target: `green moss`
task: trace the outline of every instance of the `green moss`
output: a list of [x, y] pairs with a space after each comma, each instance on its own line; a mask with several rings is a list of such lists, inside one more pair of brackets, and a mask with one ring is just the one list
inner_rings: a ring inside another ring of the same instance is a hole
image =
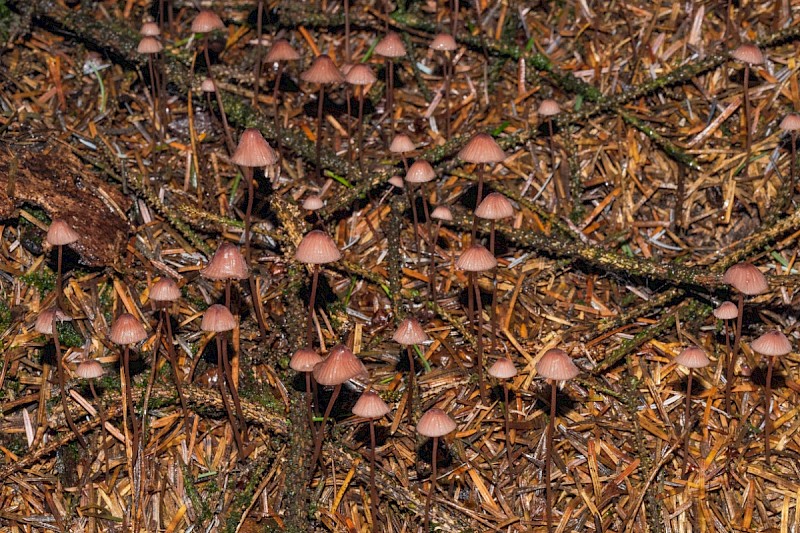
[[62, 347], [67, 348], [73, 348], [82, 346], [84, 344], [84, 340], [77, 330], [72, 322], [57, 322], [57, 328], [59, 335], [59, 341]]
[[53, 290], [55, 286], [56, 276], [50, 269], [44, 267], [41, 269], [24, 275], [20, 278], [22, 282], [37, 289], [40, 295], [44, 296], [48, 293]]
[[[12, 315], [7, 303], [3, 300], [0, 300], [0, 331], [4, 331], [10, 326], [12, 319]], [[0, 343], [0, 347], [2, 347], [2, 343]]]

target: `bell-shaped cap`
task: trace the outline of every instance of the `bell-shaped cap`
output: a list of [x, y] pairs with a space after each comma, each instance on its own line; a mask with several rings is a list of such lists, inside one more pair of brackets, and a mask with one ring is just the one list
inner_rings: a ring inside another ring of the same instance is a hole
[[391, 176], [387, 181], [389, 184], [397, 188], [402, 189], [404, 188], [404, 181], [402, 177], [395, 175], [396, 176]]
[[149, 294], [150, 299], [156, 302], [172, 302], [181, 298], [181, 292], [174, 280], [168, 277], [163, 277], [151, 287]]
[[390, 153], [407, 153], [415, 150], [415, 146], [413, 142], [410, 137], [406, 134], [401, 133], [396, 135], [395, 135], [390, 144], [389, 149]]
[[431, 218], [435, 220], [439, 220], [447, 222], [454, 220], [452, 212], [449, 207], [444, 205], [440, 205], [435, 208], [431, 213]]
[[369, 85], [376, 82], [377, 78], [373, 71], [368, 65], [359, 63], [351, 67], [345, 76], [346, 82], [352, 85]]
[[683, 350], [675, 357], [674, 362], [679, 365], [692, 369], [701, 368], [708, 366], [710, 361], [704, 350], [697, 346], [692, 346]]
[[341, 257], [341, 253], [332, 238], [325, 232], [321, 230], [313, 230], [304, 236], [297, 248], [295, 258], [299, 261], [306, 264], [324, 264], [338, 261]]
[[561, 112], [560, 106], [556, 100], [550, 99], [544, 99], [540, 104], [537, 111], [540, 116], [545, 117], [551, 117], [557, 115]]
[[326, 386], [333, 386], [340, 385], [364, 372], [364, 367], [360, 360], [356, 357], [350, 349], [343, 345], [336, 345], [331, 351], [328, 357], [323, 361], [315, 366], [313, 370], [313, 375], [317, 383]]
[[374, 53], [379, 56], [387, 58], [397, 58], [406, 56], [406, 48], [400, 36], [395, 32], [390, 31], [378, 42], [374, 49]]
[[726, 301], [721, 303], [718, 307], [713, 310], [713, 313], [716, 318], [723, 320], [729, 320], [734, 319], [738, 317], [738, 309], [736, 305], [729, 301]]
[[783, 118], [779, 126], [781, 130], [791, 132], [800, 130], [800, 114], [794, 113], [790, 113]]
[[402, 345], [416, 345], [421, 344], [427, 341], [428, 337], [419, 321], [410, 317], [401, 321], [396, 330], [393, 336], [394, 341]]
[[201, 275], [209, 279], [216, 280], [241, 279], [247, 279], [249, 275], [248, 267], [238, 247], [228, 242], [223, 242], [218, 248], [208, 265], [200, 271]]
[[390, 409], [388, 405], [382, 400], [378, 394], [372, 391], [365, 391], [359, 398], [352, 409], [353, 414], [362, 418], [371, 419], [375, 419], [380, 418], [389, 413]]
[[34, 325], [34, 330], [43, 335], [53, 335], [53, 323], [54, 319], [59, 322], [70, 321], [73, 319], [58, 308], [53, 307], [42, 311], [38, 315]]
[[438, 33], [430, 43], [429, 48], [436, 51], [455, 51], [457, 48], [457, 44], [454, 38], [450, 34], [444, 33]]
[[203, 315], [200, 327], [202, 331], [218, 333], [234, 330], [236, 326], [236, 320], [232, 313], [224, 305], [218, 304], [213, 304], [207, 308]]
[[751, 348], [756, 352], [768, 356], [783, 356], [789, 354], [792, 350], [792, 345], [786, 336], [781, 332], [777, 330], [773, 330], [766, 333], [757, 338], [751, 344]]
[[77, 241], [80, 236], [67, 222], [62, 219], [54, 219], [49, 226], [46, 238], [47, 243], [53, 246], [62, 246], [71, 244]]
[[300, 74], [300, 78], [304, 81], [317, 84], [339, 84], [345, 81], [344, 77], [331, 58], [326, 53], [316, 57], [309, 69]]
[[303, 200], [302, 207], [309, 211], [316, 211], [324, 207], [324, 203], [322, 199], [317, 195], [310, 195]]
[[142, 324], [136, 317], [129, 313], [123, 313], [112, 324], [109, 337], [110, 341], [116, 344], [123, 345], [128, 345], [138, 343], [146, 338], [147, 334]]
[[432, 181], [436, 175], [434, 169], [428, 161], [422, 159], [418, 159], [410, 166], [404, 180], [409, 183], [426, 183]]
[[205, 93], [212, 93], [216, 92], [216, 85], [212, 78], [206, 77], [201, 83], [201, 91]]
[[81, 362], [77, 367], [75, 372], [77, 376], [83, 379], [94, 379], [104, 376], [104, 370], [101, 364], [96, 359], [89, 359]]
[[191, 28], [192, 33], [208, 33], [219, 30], [225, 29], [225, 25], [218, 15], [212, 11], [208, 10], [201, 10], [192, 21]]
[[417, 425], [417, 432], [422, 436], [431, 438], [444, 436], [454, 431], [457, 427], [455, 421], [444, 411], [438, 408], [432, 408], [422, 415]]
[[278, 162], [278, 155], [266, 141], [258, 129], [250, 128], [244, 131], [241, 136], [237, 147], [231, 159], [234, 164], [244, 167], [264, 167], [273, 165]]
[[458, 156], [461, 160], [470, 163], [486, 163], [488, 164], [501, 162], [506, 159], [506, 155], [494, 139], [489, 135], [485, 133], [478, 133], [472, 137], [468, 143], [459, 151]]
[[560, 349], [554, 348], [545, 352], [536, 364], [537, 373], [544, 378], [556, 381], [563, 381], [572, 379], [578, 375], [580, 371], [567, 353]]
[[511, 379], [517, 375], [517, 370], [513, 362], [509, 358], [503, 357], [497, 360], [488, 370], [488, 374], [498, 379]]
[[139, 34], [144, 37], [156, 37], [160, 36], [161, 32], [158, 24], [152, 21], [148, 21], [143, 24], [140, 28]]
[[497, 260], [486, 248], [478, 244], [471, 246], [460, 255], [456, 262], [456, 268], [470, 272], [482, 272], [490, 270], [497, 266]]
[[296, 351], [293, 355], [290, 361], [290, 368], [298, 372], [311, 372], [317, 364], [321, 363], [323, 359], [316, 351], [309, 347], [305, 347]]
[[287, 40], [283, 39], [279, 39], [274, 41], [265, 58], [267, 62], [272, 63], [284, 61], [294, 61], [300, 59], [300, 54], [291, 46]]
[[474, 213], [476, 217], [488, 220], [499, 220], [514, 216], [514, 208], [510, 201], [501, 193], [494, 192], [487, 195], [482, 201], [476, 209]]
[[727, 283], [743, 294], [751, 296], [761, 294], [768, 291], [768, 284], [766, 279], [762, 272], [756, 267], [749, 263], [737, 263], [727, 269], [723, 277], [723, 282]]
[[157, 38], [148, 36], [144, 36], [139, 42], [137, 48], [138, 53], [147, 55], [152, 54], [157, 54], [163, 50], [163, 46]]
[[740, 62], [752, 65], [759, 65], [764, 63], [764, 57], [762, 52], [756, 45], [745, 43], [739, 46], [731, 53], [731, 57]]

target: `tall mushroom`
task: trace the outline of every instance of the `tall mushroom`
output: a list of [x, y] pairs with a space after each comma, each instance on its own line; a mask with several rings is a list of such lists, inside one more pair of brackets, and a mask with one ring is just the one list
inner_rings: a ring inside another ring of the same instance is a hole
[[394, 64], [395, 60], [406, 56], [407, 52], [404, 44], [399, 35], [395, 32], [390, 31], [378, 42], [374, 49], [374, 53], [379, 56], [385, 58], [386, 62], [387, 79], [386, 90], [386, 111], [390, 121], [390, 135], [394, 136], [394, 114], [393, 110], [394, 96]]
[[508, 358], [503, 357], [498, 359], [488, 370], [489, 375], [497, 379], [502, 381], [504, 396], [504, 424], [506, 445], [508, 464], [509, 468], [513, 466], [513, 458], [510, 433], [510, 413], [509, 398], [508, 381], [517, 375], [517, 370], [513, 362]]
[[744, 93], [745, 144], [745, 148], [746, 152], [744, 165], [745, 175], [749, 176], [749, 162], [751, 154], [752, 134], [750, 124], [750, 106], [749, 83], [750, 71], [753, 65], [760, 65], [764, 63], [764, 57], [761, 51], [756, 45], [745, 43], [739, 46], [731, 53], [731, 57], [737, 61], [744, 64], [744, 81], [743, 85]]
[[548, 131], [548, 144], [550, 159], [551, 171], [553, 174], [553, 180], [556, 181], [555, 174], [556, 166], [554, 142], [553, 118], [561, 113], [561, 108], [557, 101], [550, 99], [545, 99], [540, 104], [537, 111], [538, 115], [547, 121]]
[[277, 69], [273, 91], [273, 110], [276, 135], [275, 134], [277, 151], [280, 153], [282, 144], [282, 122], [280, 119], [278, 109], [278, 100], [282, 75], [285, 68], [285, 64], [290, 61], [295, 61], [300, 59], [300, 54], [284, 39], [279, 39], [274, 41], [266, 57], [266, 61], [269, 63], [277, 64]]
[[740, 340], [742, 335], [744, 295], [752, 296], [762, 294], [768, 291], [768, 284], [765, 277], [758, 268], [749, 263], [737, 263], [726, 270], [723, 276], [723, 282], [728, 284], [738, 291], [738, 307], [737, 324], [731, 356], [728, 362], [727, 376], [728, 380], [726, 384], [725, 398], [726, 412], [730, 414], [730, 393], [732, 385], [733, 373], [738, 355]]
[[57, 305], [60, 309], [64, 309], [63, 280], [62, 264], [63, 260], [63, 247], [77, 242], [80, 236], [67, 222], [62, 219], [54, 219], [48, 229], [46, 237], [47, 244], [57, 247], [57, 266], [56, 289], [56, 297]]
[[450, 433], [456, 429], [456, 424], [448, 414], [439, 408], [432, 408], [425, 413], [420, 419], [417, 425], [417, 431], [420, 435], [433, 439], [430, 485], [428, 491], [425, 508], [423, 532], [429, 531], [430, 517], [430, 509], [433, 495], [437, 482], [437, 460], [438, 442], [440, 438]]
[[359, 398], [352, 409], [353, 415], [366, 419], [369, 425], [370, 439], [370, 496], [371, 512], [372, 532], [377, 533], [378, 529], [378, 500], [375, 482], [376, 458], [376, 439], [374, 423], [376, 419], [384, 417], [390, 410], [387, 404], [382, 400], [378, 394], [373, 391], [365, 391]]
[[732, 375], [728, 375], [728, 370], [733, 371], [733, 365], [730, 364], [730, 360], [732, 355], [730, 340], [730, 320], [734, 319], [738, 317], [738, 310], [736, 305], [729, 301], [723, 301], [718, 307], [713, 310], [713, 314], [716, 318], [724, 321], [724, 332], [726, 348], [725, 354], [726, 368], [725, 378], [727, 383], [732, 379]]
[[312, 373], [315, 366], [324, 360], [314, 349], [308, 347], [304, 347], [296, 351], [293, 355], [290, 361], [290, 368], [295, 371], [305, 374], [306, 396], [306, 402], [310, 425], [309, 427], [313, 430], [312, 392]]
[[[375, 83], [376, 77], [371, 68], [364, 64], [355, 64], [348, 72], [345, 78], [348, 84], [354, 85], [358, 90], [357, 96], [359, 101], [358, 120], [358, 154], [359, 168], [363, 171], [363, 137], [364, 131], [363, 118], [365, 94], [368, 85]], [[348, 157], [348, 163], [352, 158]], [[348, 149], [351, 145], [348, 142]]]
[[304, 236], [295, 253], [295, 257], [299, 262], [313, 266], [313, 273], [311, 291], [309, 300], [308, 313], [306, 347], [313, 347], [312, 339], [313, 323], [313, 317], [320, 270], [320, 265], [338, 261], [341, 257], [341, 253], [332, 238], [325, 232], [321, 230], [313, 230]]
[[771, 383], [774, 364], [776, 357], [782, 357], [789, 354], [792, 350], [791, 344], [785, 335], [781, 332], [777, 330], [773, 330], [762, 335], [751, 343], [751, 348], [756, 352], [767, 356], [768, 360], [768, 368], [766, 380], [765, 405], [765, 430], [764, 434], [765, 444], [765, 460], [767, 465], [770, 466], [770, 438], [772, 422], [771, 421], [771, 410], [772, 398]]
[[[78, 364], [75, 372], [78, 377], [88, 381], [91, 393], [99, 414], [102, 428], [101, 435], [107, 430], [106, 425], [106, 417], [105, 410], [97, 395], [94, 385], [94, 380], [104, 376], [104, 370], [101, 364], [95, 359], [87, 359]], [[108, 478], [110, 471], [110, 466], [108, 450], [108, 440], [101, 436], [103, 447], [106, 475]]]
[[409, 365], [408, 400], [408, 404], [407, 419], [409, 426], [413, 424], [413, 416], [415, 389], [415, 375], [414, 352], [415, 346], [419, 345], [427, 341], [428, 337], [419, 321], [410, 317], [403, 320], [398, 326], [392, 338], [396, 342], [401, 345], [406, 347], [407, 356]]
[[697, 346], [692, 346], [682, 350], [674, 360], [675, 363], [688, 369], [687, 387], [685, 397], [684, 426], [684, 464], [682, 476], [685, 476], [688, 470], [690, 451], [689, 444], [691, 429], [690, 418], [690, 413], [693, 373], [695, 369], [703, 368], [709, 365], [710, 361], [705, 352]]
[[797, 179], [796, 172], [796, 155], [797, 133], [800, 128], [800, 114], [792, 113], [784, 117], [779, 125], [781, 130], [790, 134], [791, 144], [790, 179], [789, 198], [793, 197], [795, 190], [795, 184]]
[[[513, 217], [514, 215], [514, 208], [510, 201], [500, 193], [494, 192], [487, 195], [474, 211], [474, 217], [484, 219], [490, 221], [490, 232], [489, 251], [494, 257], [495, 253], [495, 231], [496, 221]], [[491, 347], [493, 355], [496, 351], [497, 337], [497, 267], [492, 268], [492, 292], [491, 315]]]
[[[489, 135], [485, 133], [478, 133], [472, 137], [462, 149], [458, 152], [458, 158], [466, 162], [475, 164], [478, 176], [478, 184], [476, 206], [480, 204], [483, 199], [484, 177], [483, 164], [487, 166], [501, 162], [506, 159], [506, 155], [494, 139]], [[472, 231], [472, 243], [475, 243], [477, 228], [477, 220], [474, 220]]]
[[420, 186], [424, 214], [426, 220], [427, 234], [430, 239], [431, 227], [431, 222], [429, 212], [426, 188], [426, 183], [432, 181], [436, 176], [435, 171], [430, 163], [423, 159], [418, 159], [409, 167], [405, 177], [405, 181], [408, 185], [407, 190], [412, 209], [415, 237], [415, 242], [417, 249], [417, 260], [419, 261], [421, 254], [421, 249], [418, 229], [418, 219], [415, 196], [414, 185], [419, 184]]
[[546, 444], [546, 466], [545, 470], [546, 486], [546, 501], [545, 508], [548, 533], [552, 533], [553, 525], [553, 517], [552, 510], [553, 500], [552, 496], [551, 475], [553, 448], [553, 437], [554, 421], [556, 413], [557, 384], [562, 381], [571, 380], [579, 374], [579, 370], [572, 361], [569, 355], [562, 350], [556, 348], [546, 351], [535, 365], [538, 374], [549, 381], [551, 385], [550, 414], [548, 421]]
[[497, 264], [495, 257], [483, 246], [475, 244], [462, 253], [456, 262], [456, 268], [467, 272], [468, 278], [468, 321], [471, 327], [474, 319], [477, 315], [476, 339], [477, 355], [476, 363], [479, 381], [479, 390], [481, 401], [486, 404], [486, 394], [484, 388], [483, 365], [483, 342], [482, 303], [480, 295], [480, 290], [477, 280], [477, 274], [495, 268]]
[[438, 205], [431, 213], [431, 219], [437, 221], [430, 243], [432, 248], [429, 279], [430, 279], [431, 301], [436, 302], [437, 295], [436, 286], [436, 248], [442, 222], [449, 222], [453, 220], [453, 216], [450, 208], [444, 205]]
[[452, 72], [453, 68], [452, 59], [452, 54], [457, 48], [457, 43], [451, 35], [445, 33], [441, 33], [436, 35], [428, 47], [434, 51], [439, 51], [443, 53], [445, 59], [443, 68], [444, 80], [442, 90], [445, 106], [445, 138], [450, 140], [451, 129], [450, 87], [452, 82]]
[[317, 182], [321, 182], [322, 178], [321, 161], [321, 149], [323, 122], [323, 109], [325, 94], [325, 85], [342, 84], [345, 80], [343, 75], [328, 55], [323, 54], [316, 57], [310, 68], [302, 73], [299, 77], [304, 81], [310, 83], [319, 85], [317, 120], [316, 147], [315, 157]]

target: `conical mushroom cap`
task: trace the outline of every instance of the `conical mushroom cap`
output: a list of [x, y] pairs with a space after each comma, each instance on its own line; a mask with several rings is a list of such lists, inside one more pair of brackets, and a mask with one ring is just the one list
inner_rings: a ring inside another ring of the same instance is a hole
[[201, 83], [201, 91], [207, 93], [213, 93], [216, 91], [216, 87], [215, 83], [212, 78], [205, 78]]
[[254, 128], [249, 128], [244, 131], [241, 136], [237, 147], [231, 159], [234, 164], [244, 167], [264, 167], [273, 165], [278, 162], [278, 156], [274, 149], [269, 145], [260, 132], [260, 131]]
[[743, 294], [749, 296], [761, 294], [768, 291], [768, 284], [765, 277], [758, 268], [749, 263], [738, 263], [728, 268], [723, 277], [723, 282], [727, 283]]
[[147, 337], [147, 333], [139, 320], [131, 314], [127, 313], [123, 313], [114, 321], [111, 327], [109, 338], [113, 343], [121, 345], [128, 345], [137, 343], [143, 340]]
[[46, 240], [51, 246], [62, 246], [71, 244], [77, 241], [80, 237], [80, 236], [67, 222], [62, 219], [54, 219], [48, 229]]
[[160, 41], [156, 38], [151, 36], [144, 36], [139, 42], [137, 48], [137, 52], [141, 54], [157, 54], [163, 50], [163, 46]]
[[454, 38], [449, 34], [443, 33], [435, 35], [434, 39], [430, 42], [429, 48], [436, 51], [453, 51], [457, 49], [457, 44]]
[[736, 305], [729, 301], [725, 301], [713, 311], [714, 316], [719, 319], [724, 320], [728, 320], [733, 319], [738, 317], [738, 309]]
[[353, 414], [360, 417], [368, 419], [375, 419], [380, 418], [389, 413], [390, 409], [388, 405], [382, 400], [378, 394], [372, 391], [365, 391], [360, 397], [352, 409]]
[[410, 167], [405, 177], [405, 181], [409, 183], [426, 183], [433, 180], [436, 175], [434, 169], [428, 161], [420, 159], [414, 162]]
[[469, 163], [499, 163], [506, 159], [506, 155], [494, 139], [490, 135], [483, 133], [478, 133], [464, 146], [458, 154], [460, 159]]
[[453, 220], [453, 216], [450, 208], [444, 205], [440, 205], [435, 208], [431, 213], [431, 218], [436, 220], [440, 220], [448, 222]]
[[456, 424], [448, 414], [439, 408], [431, 408], [421, 417], [417, 425], [417, 431], [420, 435], [431, 438], [444, 436], [450, 433], [456, 429]]
[[406, 318], [399, 324], [393, 336], [394, 341], [402, 345], [416, 345], [421, 344], [427, 341], [428, 337], [420, 323], [415, 318]]
[[499, 359], [488, 369], [488, 373], [492, 376], [498, 379], [511, 379], [517, 375], [517, 370], [513, 362], [508, 358], [503, 357]]
[[265, 58], [267, 62], [272, 63], [284, 61], [292, 61], [300, 59], [300, 54], [291, 46], [287, 40], [283, 39], [279, 39], [274, 41]]
[[217, 30], [221, 30], [225, 29], [225, 25], [218, 15], [212, 11], [208, 10], [201, 10], [192, 21], [191, 28], [192, 33], [209, 33]]
[[249, 275], [248, 267], [238, 247], [228, 242], [223, 242], [219, 247], [210, 261], [207, 266], [200, 271], [201, 275], [209, 279], [216, 280], [241, 279], [247, 279]]
[[341, 253], [332, 238], [325, 232], [321, 230], [313, 230], [306, 234], [298, 246], [295, 254], [295, 258], [302, 263], [311, 264], [324, 264], [338, 261], [341, 257]]
[[415, 150], [415, 146], [413, 142], [409, 136], [401, 133], [396, 135], [392, 140], [389, 147], [389, 151], [392, 153], [407, 153]]
[[331, 351], [328, 357], [322, 362], [316, 365], [313, 371], [313, 375], [317, 383], [326, 386], [333, 386], [340, 385], [364, 372], [364, 367], [360, 360], [356, 357], [350, 349], [342, 345], [337, 345]]
[[200, 327], [202, 331], [218, 333], [234, 330], [236, 326], [236, 320], [228, 308], [220, 304], [213, 304], [207, 308], [203, 315]]
[[681, 351], [679, 355], [675, 357], [674, 362], [687, 368], [693, 369], [706, 367], [711, 363], [704, 350], [696, 346], [692, 346]]
[[290, 368], [298, 372], [311, 372], [317, 364], [321, 363], [323, 359], [315, 350], [307, 347], [297, 350], [292, 357], [290, 363]]
[[371, 68], [365, 64], [356, 64], [349, 69], [345, 78], [348, 83], [352, 85], [368, 85], [376, 82], [377, 78]]
[[101, 377], [104, 375], [104, 370], [101, 364], [97, 361], [93, 359], [89, 359], [81, 362], [76, 369], [76, 375], [83, 379], [93, 379]]
[[150, 290], [149, 296], [152, 301], [159, 302], [171, 302], [180, 299], [181, 293], [176, 283], [170, 278], [166, 277], [162, 277], [159, 281], [154, 284]]
[[143, 24], [140, 28], [139, 34], [144, 37], [156, 37], [160, 36], [161, 32], [158, 24], [152, 21], [148, 21]]
[[395, 58], [404, 57], [406, 54], [406, 48], [400, 36], [395, 32], [388, 32], [377, 44], [374, 49], [374, 54], [387, 58]]
[[759, 65], [764, 63], [764, 57], [762, 52], [757, 46], [747, 43], [743, 43], [730, 54], [733, 58], [740, 62], [752, 65]]
[[540, 116], [545, 117], [551, 117], [556, 115], [561, 112], [560, 105], [555, 100], [549, 99], [544, 99], [540, 104], [537, 111]]
[[780, 124], [780, 128], [784, 131], [796, 131], [800, 130], [800, 114], [790, 113], [783, 118]]
[[317, 195], [310, 195], [304, 199], [302, 206], [305, 209], [309, 211], [315, 211], [323, 208], [324, 204], [323, 200]]
[[789, 354], [792, 350], [792, 345], [786, 336], [781, 332], [777, 330], [773, 330], [766, 333], [757, 338], [751, 344], [751, 348], [756, 352], [768, 356], [783, 356]]
[[317, 56], [309, 69], [300, 74], [300, 78], [304, 81], [317, 84], [338, 84], [343, 83], [345, 79], [342, 73], [336, 66], [332, 59], [328, 55], [325, 54]]
[[53, 307], [42, 311], [38, 315], [34, 325], [34, 330], [43, 335], [53, 335], [53, 319], [59, 322], [72, 320], [73, 319], [57, 308]]
[[475, 244], [463, 252], [456, 261], [456, 266], [458, 269], [470, 272], [482, 272], [490, 270], [497, 266], [497, 260], [486, 248], [479, 244]]
[[487, 195], [476, 209], [474, 213], [476, 217], [488, 220], [500, 220], [506, 218], [514, 217], [514, 208], [510, 201], [501, 193], [494, 192]]
[[546, 379], [550, 379], [556, 381], [563, 381], [571, 379], [577, 376], [580, 372], [568, 354], [562, 350], [556, 348], [548, 350], [543, 355], [536, 364], [537, 373]]

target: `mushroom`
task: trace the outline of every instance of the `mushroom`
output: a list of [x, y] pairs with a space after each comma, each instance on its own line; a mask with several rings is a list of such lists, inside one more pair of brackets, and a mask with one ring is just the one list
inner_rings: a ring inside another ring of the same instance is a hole
[[278, 115], [278, 99], [280, 88], [280, 84], [285, 64], [289, 61], [295, 61], [300, 59], [300, 54], [284, 39], [277, 39], [273, 44], [266, 57], [266, 62], [278, 64], [273, 92], [273, 110], [275, 126], [277, 151], [281, 153], [282, 138], [281, 131], [282, 125]]
[[783, 333], [777, 330], [773, 330], [762, 335], [751, 343], [751, 349], [768, 357], [768, 368], [766, 380], [765, 405], [765, 430], [764, 434], [765, 444], [765, 460], [767, 465], [770, 466], [770, 450], [771, 416], [771, 407], [772, 401], [771, 382], [774, 364], [776, 357], [788, 355], [792, 349], [791, 343]]
[[63, 252], [63, 246], [72, 244], [78, 241], [80, 236], [67, 222], [62, 219], [54, 219], [48, 229], [46, 237], [47, 244], [57, 247], [57, 267], [56, 290], [56, 299], [58, 307], [64, 309], [63, 302], [63, 276], [62, 272]]
[[[484, 176], [483, 165], [489, 165], [501, 162], [506, 159], [506, 155], [497, 143], [490, 135], [483, 133], [478, 133], [472, 137], [464, 147], [458, 152], [458, 158], [466, 162], [477, 164], [478, 184], [476, 205], [479, 205], [483, 199]], [[477, 220], [473, 220], [472, 235], [472, 243], [475, 243], [477, 228]]]
[[439, 408], [432, 408], [425, 413], [420, 419], [417, 425], [417, 431], [420, 435], [433, 439], [430, 485], [428, 491], [425, 508], [423, 532], [429, 531], [430, 517], [430, 509], [432, 498], [437, 482], [437, 462], [438, 440], [456, 429], [456, 424], [448, 414]]
[[428, 337], [420, 323], [415, 318], [405, 318], [398, 326], [392, 338], [396, 342], [401, 345], [406, 347], [407, 356], [409, 364], [408, 406], [407, 415], [408, 424], [413, 425], [413, 416], [415, 388], [415, 382], [414, 347], [427, 341]]
[[436, 246], [439, 236], [442, 222], [449, 222], [453, 220], [453, 216], [451, 210], [446, 205], [441, 205], [434, 208], [430, 215], [431, 219], [437, 221], [431, 240], [431, 252], [430, 273], [429, 277], [430, 281], [431, 299], [435, 304], [436, 300], [436, 284], [435, 280], [436, 272], [435, 260], [436, 256]]
[[675, 363], [688, 369], [688, 373], [687, 388], [685, 398], [684, 425], [684, 464], [682, 476], [685, 476], [688, 470], [689, 460], [690, 455], [689, 442], [691, 430], [690, 417], [691, 394], [694, 369], [704, 368], [710, 364], [710, 360], [702, 349], [696, 346], [692, 346], [682, 350], [674, 360]]
[[390, 121], [390, 129], [391, 135], [394, 135], [394, 114], [393, 110], [394, 94], [394, 62], [395, 60], [406, 56], [407, 52], [402, 40], [399, 35], [395, 32], [390, 31], [378, 42], [374, 49], [375, 54], [386, 59], [387, 78], [386, 93], [386, 111]]
[[301, 74], [300, 76], [303, 81], [319, 85], [316, 144], [316, 164], [317, 182], [321, 181], [322, 176], [321, 167], [321, 149], [323, 120], [323, 105], [325, 94], [325, 85], [338, 84], [342, 83], [346, 80], [343, 75], [328, 55], [323, 54], [315, 58], [310, 68]]
[[489, 375], [497, 379], [502, 381], [504, 396], [504, 420], [506, 447], [508, 463], [510, 469], [513, 465], [512, 448], [510, 434], [510, 415], [508, 381], [517, 375], [517, 371], [515, 365], [509, 358], [504, 357], [498, 359], [488, 370]]
[[800, 128], [800, 115], [792, 112], [782, 119], [780, 125], [780, 129], [790, 134], [791, 138], [791, 150], [790, 173], [790, 181], [789, 196], [790, 198], [795, 194], [796, 172], [796, 149], [797, 133]]
[[312, 372], [315, 366], [324, 360], [316, 351], [309, 347], [305, 347], [296, 351], [293, 355], [290, 361], [290, 368], [297, 372], [301, 372], [305, 375], [306, 393], [306, 401], [310, 424], [310, 428], [313, 430], [312, 388], [311, 377], [312, 379]]
[[751, 66], [756, 65], [760, 65], [764, 63], [764, 57], [761, 51], [757, 46], [745, 42], [735, 49], [731, 54], [732, 58], [744, 64], [744, 100], [745, 136], [745, 145], [746, 153], [744, 165], [745, 167], [745, 176], [749, 175], [749, 162], [751, 154], [752, 134], [750, 124], [750, 110], [749, 79]]
[[307, 346], [312, 348], [312, 334], [313, 316], [320, 269], [320, 265], [338, 261], [341, 257], [341, 253], [333, 240], [328, 234], [321, 230], [313, 230], [306, 234], [298, 246], [295, 254], [295, 258], [302, 263], [313, 265], [313, 273], [311, 293], [309, 300], [307, 330]]
[[387, 404], [382, 400], [378, 394], [372, 391], [365, 391], [360, 397], [352, 409], [353, 414], [367, 420], [369, 425], [370, 439], [370, 496], [371, 510], [372, 532], [376, 533], [378, 524], [378, 500], [375, 482], [376, 458], [376, 438], [374, 424], [375, 420], [381, 418], [390, 412], [390, 410]]

